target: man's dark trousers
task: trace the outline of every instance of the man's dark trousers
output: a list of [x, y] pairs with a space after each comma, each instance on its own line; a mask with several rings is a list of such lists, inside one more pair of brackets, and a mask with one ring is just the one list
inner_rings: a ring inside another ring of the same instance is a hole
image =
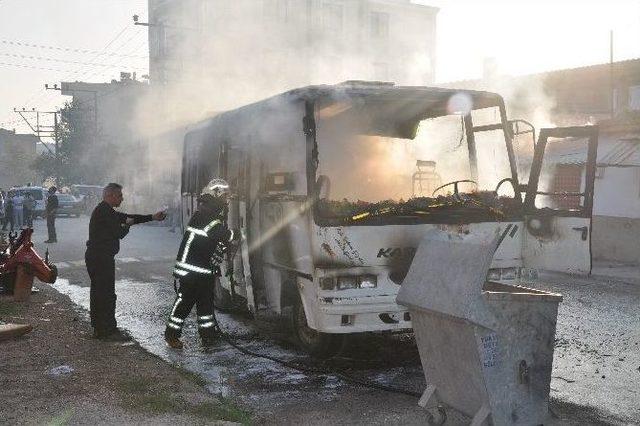
[[48, 237], [49, 241], [57, 241], [57, 238], [55, 226], [55, 214], [48, 214], [47, 217], [47, 223]]
[[92, 249], [87, 249], [85, 256], [85, 260], [91, 283], [90, 292], [90, 314], [92, 327], [98, 336], [105, 336], [117, 330], [117, 325], [115, 317], [116, 298], [115, 289], [115, 265], [114, 256], [107, 253], [106, 254]]

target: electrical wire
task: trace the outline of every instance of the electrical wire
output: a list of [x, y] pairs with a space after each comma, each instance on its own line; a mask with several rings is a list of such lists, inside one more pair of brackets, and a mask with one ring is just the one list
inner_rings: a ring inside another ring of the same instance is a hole
[[[102, 54], [102, 56], [113, 56], [135, 58], [139, 58], [143, 59], [144, 56], [131, 55], [121, 54], [113, 52], [104, 53], [101, 51], [88, 49], [70, 48], [55, 46], [30, 43], [25, 42], [2, 39], [0, 39], [0, 44], [3, 44], [13, 46], [19, 46], [23, 47], [53, 50], [68, 52], [74, 53], [89, 54], [93, 53]], [[123, 33], [126, 28], [130, 28], [128, 24], [127, 27], [120, 32]], [[110, 45], [109, 43], [103, 50], [109, 47]], [[116, 38], [118, 37], [114, 37], [114, 42]]]
[[346, 382], [368, 388], [420, 398], [422, 393], [400, 388], [389, 386], [366, 380], [355, 378], [344, 373], [318, 368], [303, 366], [294, 362], [284, 360], [268, 355], [252, 351], [236, 343], [232, 336], [222, 330], [217, 319], [214, 308], [213, 317], [216, 328], [219, 332], [222, 339], [237, 350], [246, 355], [259, 358], [266, 359], [284, 366], [304, 373], [308, 373], [318, 375], [330, 375], [335, 376]]
[[[107, 50], [129, 30], [131, 26], [129, 25], [125, 25], [103, 48], [103, 49], [99, 52], [89, 61], [94, 62], [100, 58], [108, 53]], [[85, 67], [81, 67], [73, 73], [73, 75], [82, 74], [85, 80], [87, 79], [84, 76], [92, 69], [86, 66]], [[118, 47], [113, 50], [118, 50]]]
[[[138, 33], [134, 32], [134, 33], [116, 48], [116, 50], [122, 50], [126, 46], [130, 45], [136, 39], [140, 38], [141, 34], [144, 39], [145, 33]], [[101, 76], [105, 74], [105, 71], [101, 72], [97, 69], [93, 72], [88, 74], [83, 77], [86, 80], [94, 76]], [[115, 58], [117, 59], [109, 64], [115, 67], [120, 67], [123, 65], [118, 65], [122, 62], [122, 58]]]
[[[25, 47], [30, 47], [49, 48], [53, 50], [60, 50], [78, 53], [97, 53], [91, 58], [88, 63], [94, 63], [102, 56], [111, 56], [117, 59], [125, 59], [121, 56], [135, 56], [133, 55], [124, 55], [113, 52], [106, 51], [123, 36], [132, 26], [127, 24], [112, 37], [100, 51], [85, 49], [75, 49], [44, 45], [40, 45], [29, 43], [6, 40], [0, 40], [0, 43], [8, 45], [17, 45]], [[86, 73], [94, 71], [91, 75], [96, 75], [97, 65], [82, 65], [72, 70], [51, 68], [43, 66], [29, 65], [1, 62], [0, 66], [51, 71], [63, 74], [60, 79], [72, 78], [78, 74], [82, 74], [86, 77]], [[49, 91], [36, 90], [23, 104], [32, 103], [39, 105], [45, 98], [52, 99], [54, 95]], [[128, 38], [125, 42], [119, 45], [123, 47], [131, 41], [136, 34]], [[146, 68], [138, 68], [142, 71]]]
[[[79, 67], [72, 71], [62, 70], [58, 70], [50, 68], [46, 69], [44, 67], [28, 66], [30, 67], [5, 63], [2, 65], [15, 67], [37, 69], [42, 69], [56, 72], [65, 73], [65, 77], [67, 76], [71, 77], [86, 69], [86, 66]], [[33, 102], [34, 104], [39, 105], [43, 101], [45, 97], [51, 98], [52, 96], [48, 90], [41, 91], [41, 89], [36, 91], [31, 95], [29, 96], [28, 101], [22, 102], [23, 105]], [[130, 25], [125, 25], [122, 29], [117, 32], [114, 37], [112, 37], [102, 49], [101, 51], [95, 51], [99, 54], [95, 56], [89, 61], [93, 62], [103, 53], [130, 28]], [[11, 41], [9, 40], [0, 40], [3, 44], [15, 44], [19, 43], [28, 47], [29, 43]], [[32, 45], [35, 46], [46, 46], [44, 45]], [[62, 48], [61, 49], [66, 50], [69, 48]], [[53, 48], [55, 46], [49, 46]]]
[[[66, 63], [70, 64], [91, 65], [101, 67], [117, 67], [117, 65], [107, 64], [103, 63], [89, 62], [77, 61], [69, 60], [47, 57], [31, 55], [26, 55], [11, 53], [0, 52], [0, 56], [4, 56], [24, 59], [44, 61]], [[128, 68], [144, 69], [140, 67], [130, 67]]]
[[40, 66], [30, 65], [18, 64], [14, 63], [0, 62], [0, 66], [9, 67], [19, 68], [32, 69], [50, 71], [60, 72], [64, 72], [67, 70]]

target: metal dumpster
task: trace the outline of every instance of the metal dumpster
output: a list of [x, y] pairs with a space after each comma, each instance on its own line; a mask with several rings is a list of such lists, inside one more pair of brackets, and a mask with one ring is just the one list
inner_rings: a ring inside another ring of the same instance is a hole
[[496, 234], [468, 235], [435, 231], [426, 236], [419, 246], [409, 271], [397, 297], [397, 302], [409, 308], [426, 381], [428, 386], [420, 401], [422, 407], [440, 404], [452, 407], [473, 419], [472, 424], [517, 425], [536, 425], [545, 423], [548, 418], [548, 405], [558, 304], [562, 299], [562, 295], [511, 285], [486, 281], [491, 261], [501, 238]]

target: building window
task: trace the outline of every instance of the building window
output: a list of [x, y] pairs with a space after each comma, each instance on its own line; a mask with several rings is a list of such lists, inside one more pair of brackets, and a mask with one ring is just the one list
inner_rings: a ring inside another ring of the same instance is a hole
[[631, 86], [629, 89], [629, 108], [632, 110], [640, 110], [640, 86]]
[[389, 14], [382, 12], [371, 12], [371, 33], [372, 37], [386, 38], [389, 34]]
[[287, 22], [290, 21], [291, 15], [291, 7], [290, 0], [266, 0], [263, 4], [263, 8], [264, 15], [267, 20], [271, 20], [283, 22]]
[[331, 32], [342, 32], [343, 28], [343, 9], [342, 5], [338, 4], [328, 3], [323, 4], [323, 12], [322, 16], [323, 24], [323, 30]]

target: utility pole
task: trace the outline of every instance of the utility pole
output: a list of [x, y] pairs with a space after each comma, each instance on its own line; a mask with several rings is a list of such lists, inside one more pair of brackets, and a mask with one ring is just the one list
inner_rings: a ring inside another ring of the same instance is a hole
[[614, 44], [614, 37], [613, 30], [610, 30], [610, 63], [609, 72], [610, 94], [611, 102], [610, 106], [611, 110], [610, 111], [611, 119], [613, 119], [615, 115], [615, 110], [616, 104], [615, 106], [616, 101], [614, 83], [614, 64], [613, 60], [614, 52], [613, 54]]
[[[97, 141], [98, 127], [98, 104], [97, 100], [98, 96], [97, 95], [98, 91], [96, 90], [81, 89], [75, 88], [70, 89], [64, 89], [71, 92], [85, 92], [93, 94], [93, 98], [94, 126], [94, 141]], [[54, 83], [51, 87], [49, 84], [45, 84], [45, 90], [56, 90], [61, 92], [63, 91], [62, 87], [58, 87], [58, 85]]]
[[55, 154], [55, 165], [56, 183], [60, 188], [60, 171], [61, 167], [59, 151], [59, 143], [58, 120], [58, 114], [54, 114], [54, 132]]
[[[30, 111], [25, 108], [20, 109], [14, 108], [13, 111], [17, 113], [35, 134], [40, 142], [43, 144], [50, 154], [54, 155], [55, 161], [55, 176], [56, 184], [59, 184], [60, 177], [59, 173], [60, 173], [59, 161], [60, 157], [59, 152], [59, 144], [58, 117], [59, 111], [40, 111], [33, 108]], [[41, 125], [40, 119], [41, 115], [46, 115], [51, 113], [53, 116], [54, 126]], [[42, 139], [42, 137], [46, 137], [53, 138], [55, 143], [55, 153]], [[34, 126], [27, 115], [35, 116], [35, 126]]]

